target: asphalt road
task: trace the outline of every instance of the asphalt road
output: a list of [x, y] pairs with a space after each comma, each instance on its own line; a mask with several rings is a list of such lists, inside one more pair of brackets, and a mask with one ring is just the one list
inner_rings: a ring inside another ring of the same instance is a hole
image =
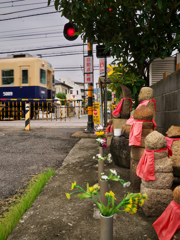
[[47, 168], [57, 169], [61, 166], [63, 161], [69, 152], [73, 147], [79, 139], [69, 137], [76, 132], [85, 129], [80, 127], [72, 128], [74, 126], [63, 128], [33, 128], [29, 131], [25, 131], [23, 127], [16, 127], [9, 126], [3, 127], [0, 121], [0, 200], [11, 196], [15, 194], [16, 190], [20, 190], [27, 185], [27, 181], [32, 177], [30, 176], [43, 172]]

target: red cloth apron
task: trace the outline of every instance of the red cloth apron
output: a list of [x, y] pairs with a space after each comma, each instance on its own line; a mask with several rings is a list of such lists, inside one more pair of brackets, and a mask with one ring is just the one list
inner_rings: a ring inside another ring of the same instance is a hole
[[132, 109], [132, 99], [130, 98], [122, 98], [116, 108], [113, 112], [112, 114], [118, 116], [119, 112], [120, 114], [122, 110], [122, 106], [124, 99], [128, 99], [131, 100], [131, 111]]
[[167, 144], [170, 148], [172, 145], [173, 141], [177, 141], [180, 140], [180, 138], [173, 138], [165, 137], [167, 142]]
[[172, 156], [172, 150], [168, 147], [166, 148], [165, 148], [157, 150], [151, 150], [145, 149], [145, 150], [138, 164], [136, 171], [137, 176], [138, 176], [144, 180], [147, 181], [152, 181], [156, 180], [155, 177], [154, 157], [154, 152], [160, 152], [168, 150], [168, 157], [171, 156]]
[[153, 224], [153, 226], [158, 236], [159, 240], [171, 240], [174, 235], [176, 232], [180, 227], [180, 204], [176, 203], [173, 199], [168, 206], [162, 214]]
[[[141, 104], [138, 105], [136, 109], [140, 108], [142, 105], [148, 106], [146, 105], [151, 101], [153, 101], [155, 105], [155, 113], [156, 111], [156, 103], [154, 99], [150, 100], [146, 100], [139, 103]], [[133, 115], [127, 120], [126, 124], [131, 125], [132, 125], [134, 120]]]
[[108, 127], [106, 129], [106, 133], [113, 132], [113, 125], [108, 125]]
[[133, 119], [133, 123], [130, 131], [129, 140], [129, 146], [133, 145], [136, 146], [140, 146], [141, 144], [141, 138], [142, 130], [143, 122], [148, 122], [152, 121], [153, 123], [153, 131], [156, 126], [157, 126], [153, 118], [153, 120], [137, 120]]

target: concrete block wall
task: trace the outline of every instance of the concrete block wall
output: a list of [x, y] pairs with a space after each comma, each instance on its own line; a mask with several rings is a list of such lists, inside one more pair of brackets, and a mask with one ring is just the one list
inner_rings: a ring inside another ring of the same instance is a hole
[[166, 136], [166, 132], [172, 125], [176, 126], [180, 126], [180, 69], [161, 80], [155, 84], [151, 86], [153, 88], [154, 96], [155, 101], [156, 99], [157, 110], [156, 117], [157, 131], [158, 131]]

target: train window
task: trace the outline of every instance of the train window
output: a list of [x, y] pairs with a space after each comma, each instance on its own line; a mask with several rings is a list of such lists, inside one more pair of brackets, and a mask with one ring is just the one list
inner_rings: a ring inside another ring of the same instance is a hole
[[5, 69], [7, 70], [2, 70], [2, 85], [13, 85], [14, 83], [14, 69]]
[[22, 84], [27, 84], [28, 82], [28, 69], [22, 69]]
[[46, 71], [44, 69], [40, 69], [40, 83], [45, 84], [46, 84]]

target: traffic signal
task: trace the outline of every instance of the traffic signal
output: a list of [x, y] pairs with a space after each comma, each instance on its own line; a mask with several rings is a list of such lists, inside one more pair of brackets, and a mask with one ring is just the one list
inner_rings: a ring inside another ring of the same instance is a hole
[[63, 33], [65, 38], [70, 41], [73, 41], [77, 39], [78, 37], [78, 35], [74, 35], [74, 33], [78, 32], [78, 28], [76, 27], [74, 23], [70, 23], [70, 22], [66, 24], [65, 23]]
[[105, 53], [105, 45], [96, 45], [96, 57], [99, 58], [110, 57], [111, 56], [110, 51], [109, 49], [109, 51]]

